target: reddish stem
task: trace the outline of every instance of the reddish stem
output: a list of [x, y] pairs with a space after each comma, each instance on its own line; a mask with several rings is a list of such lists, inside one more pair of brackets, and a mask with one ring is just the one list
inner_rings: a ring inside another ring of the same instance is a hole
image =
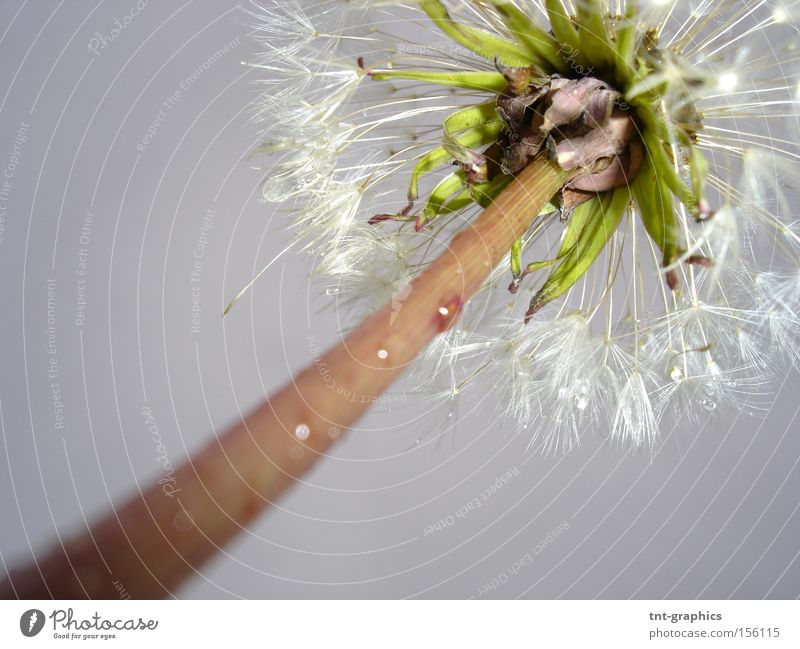
[[51, 552], [36, 563], [13, 573], [0, 587], [0, 598], [118, 598], [118, 586], [135, 598], [154, 598], [168, 595], [316, 463], [346, 428], [352, 425], [437, 335], [454, 323], [462, 307], [530, 225], [542, 207], [567, 180], [565, 172], [544, 158], [530, 165], [475, 222], [454, 237], [449, 248], [415, 279], [401, 309], [389, 304], [366, 319], [353, 333], [290, 381], [284, 388], [179, 468], [175, 477], [181, 493], [168, 498], [157, 483], [140, 493], [78, 537]]

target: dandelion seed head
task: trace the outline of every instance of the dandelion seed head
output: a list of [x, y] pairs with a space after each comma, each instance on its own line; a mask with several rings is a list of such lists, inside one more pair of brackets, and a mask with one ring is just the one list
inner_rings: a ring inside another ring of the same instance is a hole
[[[421, 0], [415, 3], [335, 2], [311, 5], [261, 0], [250, 8], [262, 52], [251, 64], [263, 73], [251, 118], [262, 131], [252, 159], [263, 161], [265, 201], [285, 203], [297, 247], [309, 252], [335, 306], [355, 319], [387, 302], [401, 310], [412, 280], [537, 154], [546, 155], [562, 165], [596, 166], [581, 185], [563, 187], [510, 254], [510, 268], [494, 268], [478, 294], [463, 306], [460, 325], [444, 333], [423, 353], [412, 374], [420, 392], [435, 393], [452, 414], [453, 402], [477, 390], [534, 445], [548, 451], [570, 449], [589, 431], [608, 433], [615, 442], [645, 447], [686, 421], [698, 424], [741, 409], [743, 403], [762, 404], [778, 368], [800, 366], [800, 215], [800, 148], [798, 144], [800, 76], [796, 49], [800, 3], [791, 0], [745, 3], [734, 0], [671, 0], [548, 2], [541, 0]], [[634, 133], [617, 139], [616, 119], [636, 126]]]

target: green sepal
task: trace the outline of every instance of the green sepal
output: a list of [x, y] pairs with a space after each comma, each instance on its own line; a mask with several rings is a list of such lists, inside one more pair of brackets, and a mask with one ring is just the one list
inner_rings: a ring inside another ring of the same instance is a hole
[[646, 157], [650, 162], [660, 184], [665, 184], [671, 190], [693, 215], [698, 216], [698, 201], [693, 189], [684, 182], [665, 148], [663, 141], [654, 135], [651, 129], [645, 129], [643, 136], [646, 152]]
[[557, 72], [565, 73], [568, 68], [559, 53], [559, 46], [550, 34], [537, 26], [530, 17], [509, 0], [492, 0], [492, 4], [500, 14], [507, 28], [516, 41], [528, 51], [534, 60], [534, 66], [540, 71], [546, 74]]
[[641, 219], [647, 233], [663, 254], [663, 265], [668, 266], [673, 264], [680, 254], [681, 247], [679, 233], [679, 226], [676, 214], [673, 208], [673, 197], [671, 192], [660, 180], [649, 160], [645, 159], [636, 177], [631, 184], [631, 189], [638, 206]]
[[501, 121], [496, 109], [496, 100], [488, 103], [472, 106], [449, 115], [444, 121], [443, 126], [446, 135], [453, 135], [458, 132], [484, 125], [491, 122], [496, 122]]
[[491, 61], [497, 57], [508, 65], [519, 67], [527, 67], [534, 63], [533, 58], [526, 50], [513, 43], [481, 29], [461, 24], [452, 19], [443, 3], [438, 0], [420, 0], [419, 6], [441, 30], [456, 42], [473, 52]]
[[503, 75], [497, 72], [485, 71], [439, 72], [432, 72], [417, 70], [385, 70], [371, 73], [371, 77], [376, 80], [388, 80], [397, 79], [410, 80], [444, 86], [495, 93], [502, 92], [509, 84]]
[[637, 109], [636, 114], [638, 118], [642, 123], [644, 128], [648, 131], [653, 139], [658, 139], [665, 141], [669, 139], [669, 130], [663, 118], [655, 108], [654, 105], [655, 99], [649, 95], [643, 95], [638, 97], [629, 103]]
[[636, 20], [638, 13], [638, 2], [634, 0], [628, 0], [626, 12], [622, 19], [622, 24], [618, 27], [615, 37], [615, 55], [617, 83], [619, 87], [627, 89], [636, 76], [635, 60], [637, 47], [638, 31]]
[[468, 206], [476, 203], [476, 198], [468, 188], [463, 190], [450, 200], [438, 210], [434, 216], [452, 213], [462, 210]]
[[[581, 232], [585, 226], [585, 220], [582, 220], [585, 208], [582, 206], [578, 206], [570, 219], [570, 223], [564, 231], [558, 253], [556, 257], [549, 260], [539, 261], [528, 264], [525, 270], [522, 274], [522, 278], [534, 272], [552, 267], [561, 262], [574, 248]], [[539, 214], [541, 215], [548, 214], [559, 210], [556, 206], [548, 202]]]
[[548, 303], [564, 294], [574, 286], [595, 262], [616, 230], [630, 202], [630, 191], [626, 186], [578, 206], [572, 214], [559, 255], [562, 260], [533, 299], [527, 316], [528, 320], [537, 311]]
[[697, 146], [691, 146], [689, 159], [691, 178], [694, 192], [698, 207], [702, 213], [706, 197], [706, 189], [709, 166], [708, 161], [704, 155]]
[[[436, 168], [452, 160], [452, 155], [441, 145], [424, 155], [419, 161], [412, 172], [410, 185], [408, 194], [409, 200], [415, 200], [419, 195], [419, 179]], [[454, 138], [458, 143], [468, 148], [474, 148], [486, 145], [496, 140], [503, 127], [503, 122], [499, 121], [484, 123], [477, 127], [470, 129]]]
[[512, 247], [510, 254], [510, 265], [512, 276], [516, 281], [521, 277], [522, 271], [522, 258], [523, 239], [519, 238], [515, 242]]
[[441, 181], [437, 185], [433, 190], [424, 208], [420, 219], [418, 219], [418, 226], [423, 226], [444, 212], [451, 211], [444, 204], [455, 194], [463, 190], [467, 182], [465, 172], [460, 170], [446, 177]]
[[445, 204], [439, 213], [449, 213], [456, 212], [468, 206], [476, 203], [480, 206], [484, 208], [488, 207], [510, 183], [513, 177], [505, 175], [498, 175], [489, 182], [476, 184], [466, 188]]
[[559, 211], [559, 207], [553, 203], [548, 201], [543, 207], [540, 212], [539, 216], [550, 214]]
[[614, 50], [609, 39], [605, 23], [605, 11], [600, 0], [580, 0], [576, 3], [578, 16], [578, 38], [581, 50], [594, 65], [602, 69], [610, 68], [614, 58]]
[[512, 181], [514, 177], [500, 174], [488, 182], [468, 186], [465, 172], [460, 170], [444, 178], [432, 192], [419, 220], [423, 225], [429, 223], [439, 216], [445, 214], [455, 213], [475, 203], [484, 208], [489, 206]]
[[488, 207], [512, 181], [514, 177], [510, 175], [499, 175], [488, 182], [474, 185], [466, 190], [472, 195], [474, 201], [484, 208]]
[[636, 20], [639, 13], [638, 4], [638, 0], [628, 0], [626, 12], [622, 18], [622, 23], [617, 29], [615, 38], [617, 52], [621, 58], [632, 66], [635, 62], [635, 58], [637, 39], [637, 27]]
[[[547, 12], [548, 18], [557, 42], [561, 43], [560, 54], [563, 59], [571, 58], [577, 63], [585, 65], [586, 61], [580, 50], [580, 44], [577, 31], [561, 0], [545, 0], [544, 4]], [[568, 50], [564, 53], [565, 48]]]
[[561, 257], [553, 259], [531, 263], [527, 265], [525, 271], [522, 273], [523, 277], [540, 270], [542, 270], [553, 267], [561, 261]]
[[646, 60], [639, 58], [634, 62], [631, 72], [631, 76], [628, 82], [623, 88], [626, 102], [635, 106], [652, 106], [654, 101], [658, 101], [658, 97], [667, 89], [667, 80], [657, 75], [652, 67]]

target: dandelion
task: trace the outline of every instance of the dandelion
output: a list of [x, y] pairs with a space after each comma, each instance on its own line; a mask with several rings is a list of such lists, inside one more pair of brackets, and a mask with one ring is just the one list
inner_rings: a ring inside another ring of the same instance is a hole
[[[263, 51], [252, 63], [265, 77], [252, 119], [265, 127], [254, 154], [265, 156], [263, 200], [285, 204], [296, 247], [309, 252], [329, 294], [361, 324], [253, 411], [174, 471], [181, 498], [167, 498], [157, 482], [89, 529], [0, 583], [0, 596], [28, 598], [118, 597], [113, 582], [140, 598], [164, 597], [314, 464], [410, 365], [414, 390], [447, 409], [446, 424], [451, 427], [461, 398], [468, 404], [496, 403], [499, 413], [546, 453], [571, 448], [587, 430], [604, 431], [612, 443], [651, 449], [661, 433], [679, 426], [694, 433], [713, 418], [763, 409], [770, 379], [800, 365], [800, 222], [793, 211], [798, 199], [798, 28], [800, 2], [793, 0], [508, 0], [328, 1], [260, 0], [250, 8]], [[81, 577], [110, 573], [119, 581]]]
[[258, 152], [282, 156], [265, 174], [263, 197], [271, 202], [288, 202], [297, 243], [313, 253], [331, 295], [359, 317], [388, 300], [400, 310], [410, 281], [446, 248], [451, 236], [471, 226], [476, 215], [539, 169], [558, 174], [557, 191], [543, 204], [530, 203], [530, 226], [506, 252], [508, 265], [496, 268], [469, 302], [459, 306], [461, 322], [423, 353], [415, 370], [416, 393], [429, 387], [451, 400], [477, 390], [545, 449], [570, 448], [587, 429], [607, 431], [611, 440], [633, 445], [650, 445], [666, 427], [761, 405], [777, 368], [800, 364], [800, 230], [795, 213], [800, 147], [787, 133], [797, 133], [797, 3], [729, 0], [421, 0], [397, 5], [391, 2], [257, 3], [253, 11], [265, 50], [255, 65], [265, 70], [264, 88], [253, 115], [266, 126]]

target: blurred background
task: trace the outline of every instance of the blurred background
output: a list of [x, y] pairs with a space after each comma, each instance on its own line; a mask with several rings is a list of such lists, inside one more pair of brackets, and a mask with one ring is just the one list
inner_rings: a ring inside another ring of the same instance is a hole
[[[241, 64], [254, 57], [250, 18], [238, 4], [216, 0], [122, 1], [0, 0], [0, 288], [0, 512], [0, 572], [30, 561], [154, 480], [169, 485], [173, 468], [224, 430], [341, 336], [340, 320], [330, 298], [309, 279], [311, 258], [286, 251], [224, 321], [221, 310], [254, 273], [285, 250], [290, 240], [279, 211], [259, 201], [262, 174], [246, 156], [257, 136], [247, 111], [259, 72]], [[495, 419], [486, 403], [434, 415], [401, 385], [284, 498], [175, 593], [180, 598], [794, 598], [800, 595], [800, 430], [796, 375], [777, 385], [766, 417], [734, 416], [732, 426], [711, 424], [670, 430], [656, 450], [631, 451], [610, 446], [598, 430], [570, 453], [547, 457], [527, 451], [529, 438]]]

